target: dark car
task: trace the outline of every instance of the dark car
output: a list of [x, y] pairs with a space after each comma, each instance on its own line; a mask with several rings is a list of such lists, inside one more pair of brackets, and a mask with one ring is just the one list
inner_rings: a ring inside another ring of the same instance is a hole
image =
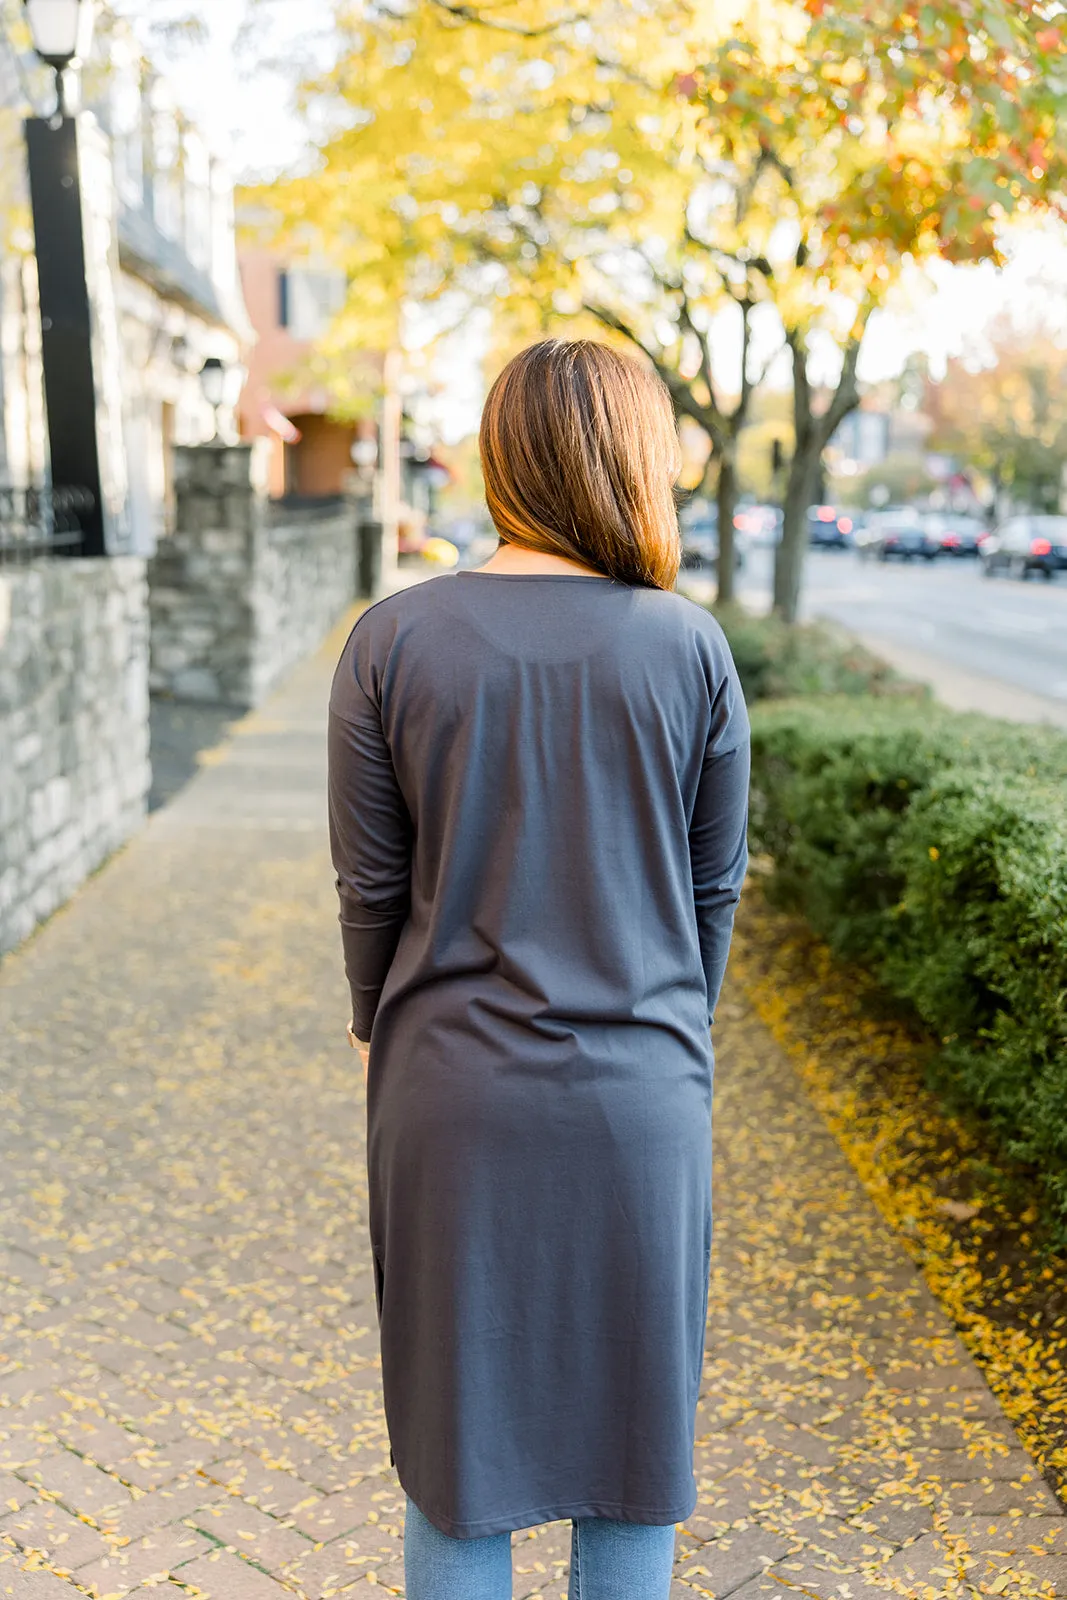
[[913, 507], [903, 506], [883, 510], [869, 515], [864, 526], [857, 534], [856, 545], [863, 558], [875, 557], [884, 562], [895, 556], [905, 561], [920, 557], [931, 561], [939, 552], [939, 544], [927, 533], [922, 516]]
[[978, 517], [947, 512], [930, 513], [926, 520], [926, 532], [942, 554], [972, 557], [978, 555], [981, 545], [987, 534], [985, 526]]
[[809, 507], [807, 515], [808, 544], [813, 547], [844, 549], [852, 548], [853, 518], [849, 513], [839, 510], [830, 504]]
[[1047, 579], [1052, 579], [1057, 571], [1067, 570], [1067, 516], [1043, 515], [1021, 515], [1007, 519], [981, 544], [982, 571], [990, 577], [1001, 571], [1021, 579], [1027, 579], [1031, 572], [1039, 572]]
[[681, 523], [682, 549], [682, 568], [688, 570], [698, 570], [702, 568], [713, 568], [718, 559], [718, 535], [717, 518], [708, 515], [686, 517]]

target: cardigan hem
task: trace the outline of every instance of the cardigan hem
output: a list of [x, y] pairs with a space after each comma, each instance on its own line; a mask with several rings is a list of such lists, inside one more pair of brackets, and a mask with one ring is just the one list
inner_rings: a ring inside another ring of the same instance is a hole
[[591, 1518], [645, 1525], [668, 1526], [681, 1524], [693, 1513], [697, 1500], [696, 1492], [684, 1508], [673, 1511], [634, 1506], [620, 1503], [588, 1500], [565, 1504], [554, 1503], [526, 1511], [501, 1514], [497, 1516], [460, 1522], [430, 1510], [415, 1494], [408, 1491], [401, 1478], [401, 1486], [416, 1507], [439, 1531], [453, 1538], [467, 1540], [514, 1532], [555, 1521]]

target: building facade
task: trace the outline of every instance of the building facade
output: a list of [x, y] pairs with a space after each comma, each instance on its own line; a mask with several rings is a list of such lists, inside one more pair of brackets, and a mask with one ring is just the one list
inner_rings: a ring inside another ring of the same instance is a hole
[[314, 384], [315, 370], [335, 318], [345, 304], [348, 288], [344, 274], [320, 262], [295, 260], [270, 242], [273, 218], [250, 210], [241, 216], [239, 260], [244, 299], [256, 334], [239, 408], [242, 437], [262, 441], [267, 454], [269, 491], [273, 499], [295, 501], [327, 500], [344, 493], [367, 501], [368, 514], [382, 524], [384, 561], [387, 571], [401, 556], [416, 554], [425, 543], [431, 526], [437, 489], [450, 472], [432, 453], [432, 433], [417, 427], [405, 409], [400, 352], [362, 351], [352, 358], [346, 377], [354, 418], [337, 416], [326, 386]]
[[[127, 468], [126, 546], [131, 553], [150, 554], [173, 522], [173, 447], [200, 443], [214, 436], [216, 417], [201, 388], [200, 371], [209, 356], [236, 367], [254, 338], [242, 299], [237, 266], [232, 179], [176, 104], [164, 79], [146, 61], [132, 36], [115, 25], [101, 32], [84, 76], [85, 115], [97, 123], [110, 156], [111, 194], [92, 196], [96, 213], [110, 217], [117, 245], [114, 289], [122, 430]], [[0, 482], [19, 489], [48, 481], [48, 445], [42, 398], [40, 330], [32, 240], [24, 228], [9, 229], [0, 253]], [[12, 162], [22, 161], [18, 128], [26, 111], [23, 84], [43, 81], [29, 59], [21, 73], [1, 81], [5, 142]], [[24, 205], [25, 177], [21, 164], [12, 185]]]
[[[307, 381], [316, 347], [345, 301], [345, 275], [327, 267], [292, 262], [265, 244], [247, 242], [238, 252], [242, 289], [256, 338], [249, 360], [246, 387], [240, 403], [240, 428], [244, 438], [267, 440], [269, 492], [273, 498], [318, 499], [345, 493], [353, 484], [352, 448], [358, 437], [376, 438], [376, 426], [372, 418], [372, 398], [382, 381], [382, 359], [367, 355], [358, 378], [367, 386], [367, 418], [363, 423], [332, 418], [327, 391]], [[256, 220], [249, 216], [247, 226], [250, 236], [256, 232]]]

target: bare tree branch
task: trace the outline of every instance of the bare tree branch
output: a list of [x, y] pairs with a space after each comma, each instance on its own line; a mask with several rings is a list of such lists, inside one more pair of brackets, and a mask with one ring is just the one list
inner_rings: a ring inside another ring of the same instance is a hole
[[523, 38], [537, 38], [552, 34], [561, 28], [588, 19], [588, 13], [576, 12], [562, 16], [551, 23], [538, 27], [528, 27], [488, 15], [474, 6], [464, 3], [460, 0], [429, 0], [432, 4], [458, 22], [470, 23]]
[[754, 303], [749, 296], [737, 302], [742, 315], [741, 386], [739, 399], [731, 420], [735, 437], [746, 418], [753, 389], [753, 385], [749, 375], [749, 355], [751, 339], [751, 331], [750, 318]]
[[857, 366], [862, 340], [862, 334], [851, 337], [845, 350], [842, 373], [828, 409], [817, 420], [816, 431], [823, 448], [828, 443], [839, 424], [859, 404], [860, 395], [856, 377]]
[[764, 133], [760, 135], [761, 156], [760, 165], [771, 165], [782, 177], [788, 188], [792, 189], [796, 187], [796, 177], [793, 170], [776, 151]]
[[667, 387], [677, 412], [691, 417], [713, 440], [719, 430], [719, 416], [697, 400], [687, 382], [649, 346], [623, 318], [609, 308], [592, 302], [584, 302], [583, 309], [605, 327], [618, 333], [645, 355]]
[[792, 354], [793, 366], [794, 418], [796, 438], [795, 458], [803, 455], [810, 441], [813, 421], [811, 385], [807, 365], [808, 354], [802, 334], [795, 328], [786, 328], [785, 333], [786, 342]]
[[[704, 240], [694, 232], [687, 218], [684, 224], [684, 241], [694, 248], [705, 252], [712, 266], [719, 276], [724, 288], [738, 302], [741, 297], [722, 265], [723, 261], [730, 262], [744, 270], [747, 275], [753, 271], [768, 283], [773, 281], [773, 267], [765, 256], [744, 256], [727, 250], [712, 240]], [[749, 293], [752, 288], [750, 279]]]
[[711, 250], [727, 259], [732, 261], [750, 271], [758, 273], [760, 277], [769, 282], [773, 280], [773, 269], [768, 259], [763, 255], [744, 257], [730, 253], [717, 246], [709, 246]]
[[766, 380], [772, 367], [782, 352], [783, 345], [779, 347], [770, 354], [760, 367], [758, 375], [753, 382], [753, 389], [759, 389]]
[[759, 154], [747, 178], [737, 185], [735, 197], [735, 226], [740, 229], [751, 205], [759, 179], [766, 165], [773, 164], [766, 145], [761, 141]]
[[722, 415], [717, 400], [713, 378], [710, 345], [705, 333], [695, 325], [689, 300], [683, 291], [682, 295], [681, 316], [683, 324], [696, 340], [700, 354], [700, 373], [709, 396], [709, 410], [719, 419]]

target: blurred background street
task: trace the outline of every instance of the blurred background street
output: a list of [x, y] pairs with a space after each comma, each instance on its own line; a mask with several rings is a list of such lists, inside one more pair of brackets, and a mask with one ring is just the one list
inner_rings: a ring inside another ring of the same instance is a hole
[[[967, 695], [970, 709], [1067, 726], [1067, 584], [1026, 584], [985, 579], [977, 563], [952, 559], [934, 564], [871, 567], [851, 552], [814, 551], [807, 564], [800, 609], [804, 619], [827, 618], [847, 628], [917, 676], [942, 686], [947, 703], [961, 705], [960, 695]], [[770, 605], [774, 553], [765, 547], [751, 550], [737, 586], [743, 604], [762, 614]], [[693, 576], [686, 584], [694, 594], [707, 595], [714, 581]], [[993, 686], [1021, 692], [1024, 698], [999, 700]]]

